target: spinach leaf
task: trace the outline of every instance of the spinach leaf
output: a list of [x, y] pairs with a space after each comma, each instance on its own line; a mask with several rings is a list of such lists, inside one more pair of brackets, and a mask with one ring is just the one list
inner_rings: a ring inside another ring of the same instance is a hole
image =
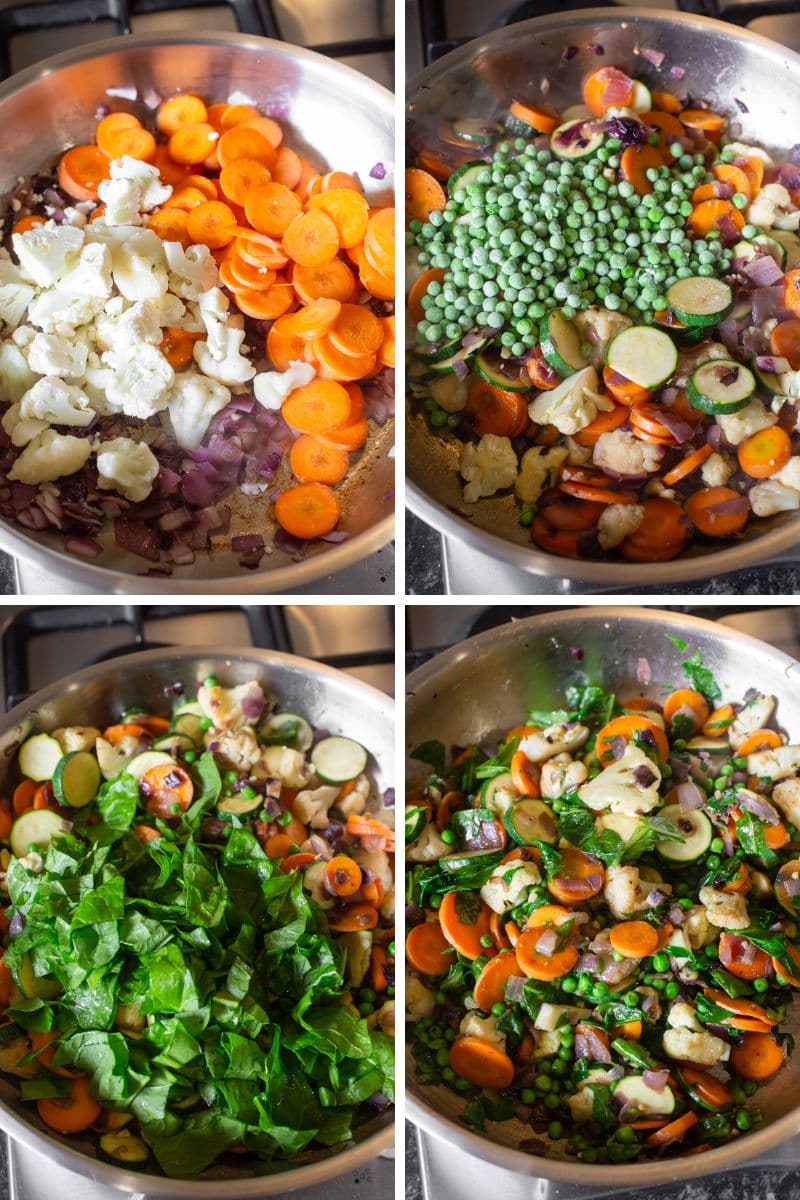
[[139, 800], [139, 783], [131, 775], [124, 773], [111, 780], [107, 781], [100, 787], [95, 801], [102, 817], [104, 825], [118, 831], [127, 831], [133, 823]]
[[[702, 653], [698, 650], [681, 664], [687, 678], [695, 689], [703, 694], [707, 701], [713, 703], [722, 698], [722, 692], [711, 671], [703, 665]], [[666, 638], [680, 651], [686, 651], [688, 643], [672, 635], [666, 634]]]
[[443, 775], [445, 771], [445, 757], [446, 753], [444, 744], [437, 740], [431, 740], [419, 745], [410, 752], [410, 757], [415, 760], [427, 764], [439, 775]]
[[737, 838], [745, 854], [759, 858], [766, 867], [773, 867], [779, 862], [779, 856], [766, 844], [766, 823], [749, 812], [744, 812], [741, 817], [736, 820], [735, 825]]
[[507, 772], [512, 758], [518, 747], [520, 739], [517, 734], [501, 746], [494, 757], [486, 759], [477, 766], [475, 772], [476, 779], [483, 780], [491, 779]]

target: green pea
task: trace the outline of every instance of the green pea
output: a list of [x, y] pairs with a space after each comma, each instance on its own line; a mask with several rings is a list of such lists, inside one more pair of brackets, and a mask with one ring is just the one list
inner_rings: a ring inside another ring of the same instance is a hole
[[520, 1098], [523, 1104], [527, 1105], [531, 1105], [535, 1103], [537, 1098], [536, 1092], [529, 1088], [523, 1088], [520, 1093]]

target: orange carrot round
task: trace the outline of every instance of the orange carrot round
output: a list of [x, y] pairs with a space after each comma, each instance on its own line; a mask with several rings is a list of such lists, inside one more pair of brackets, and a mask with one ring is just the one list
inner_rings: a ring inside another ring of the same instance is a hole
[[[690, 496], [685, 505], [685, 512], [695, 526], [700, 532], [709, 536], [718, 537], [734, 534], [743, 528], [749, 516], [749, 504], [746, 498], [729, 488], [721, 486], [703, 488]], [[743, 501], [734, 511], [715, 512], [718, 505], [726, 504], [732, 500]]]
[[648, 1136], [647, 1143], [652, 1146], [657, 1147], [666, 1146], [681, 1140], [698, 1121], [697, 1115], [692, 1111], [688, 1111], [679, 1117], [665, 1125]]
[[160, 131], [169, 137], [183, 126], [188, 125], [205, 123], [208, 119], [208, 112], [205, 104], [199, 96], [188, 93], [181, 93], [176, 95], [165, 101], [160, 105], [157, 113], [156, 122]]
[[322, 298], [334, 299], [342, 303], [349, 301], [355, 292], [355, 282], [353, 271], [337, 257], [329, 262], [310, 267], [296, 262], [291, 275], [291, 281], [298, 298], [302, 303], [307, 304]]
[[271, 237], [281, 237], [301, 212], [301, 203], [297, 196], [283, 185], [271, 182], [254, 189], [247, 197], [245, 203], [245, 210], [248, 220], [255, 230]]
[[493, 1043], [481, 1037], [469, 1036], [457, 1037], [451, 1046], [449, 1058], [451, 1067], [456, 1074], [477, 1086], [498, 1089], [506, 1088], [511, 1084], [514, 1074], [513, 1062], [504, 1051]]
[[333, 446], [312, 434], [303, 434], [293, 444], [290, 451], [289, 462], [293, 473], [300, 482], [319, 482], [331, 485], [340, 482], [346, 475], [349, 465], [349, 456], [346, 450]]
[[344, 248], [352, 248], [364, 241], [369, 221], [369, 207], [367, 201], [361, 194], [350, 189], [338, 189], [325, 191], [310, 199], [308, 208], [321, 210], [330, 217], [336, 227], [340, 245]]
[[176, 764], [164, 764], [149, 768], [140, 781], [140, 788], [146, 800], [147, 811], [167, 819], [174, 817], [187, 810], [193, 798], [194, 790], [191, 778], [185, 770]]
[[170, 155], [176, 162], [192, 165], [201, 164], [216, 147], [219, 135], [215, 129], [209, 123], [199, 123], [180, 126], [170, 137], [168, 147]]
[[337, 523], [341, 514], [341, 508], [337, 496], [329, 486], [319, 483], [302, 483], [284, 490], [275, 502], [275, 513], [277, 521], [285, 531], [300, 539], [309, 540], [321, 537], [333, 530]]
[[613, 743], [615, 738], [622, 737], [629, 743], [638, 734], [647, 734], [653, 741], [658, 754], [662, 761], [666, 761], [669, 753], [668, 742], [663, 730], [648, 717], [638, 714], [625, 714], [608, 722], [598, 733], [595, 746], [595, 752], [602, 765], [606, 766], [615, 761]]
[[97, 200], [99, 184], [109, 177], [109, 156], [96, 146], [82, 145], [69, 149], [62, 155], [58, 169], [58, 178], [59, 186], [72, 197], [81, 200]]
[[473, 994], [478, 1007], [488, 1013], [496, 1003], [504, 1003], [506, 985], [511, 977], [519, 974], [519, 967], [516, 954], [510, 951], [504, 951], [489, 960], [476, 981]]
[[745, 756], [782, 745], [782, 740], [777, 731], [770, 729], [760, 729], [747, 736], [740, 744], [736, 753]]
[[134, 114], [126, 112], [114, 112], [102, 119], [99, 123], [95, 132], [95, 139], [98, 147], [106, 153], [110, 158], [114, 156], [115, 144], [113, 139], [117, 131], [124, 128], [141, 128], [141, 122]]
[[745, 220], [740, 210], [727, 200], [709, 199], [696, 205], [688, 219], [687, 223], [692, 232], [698, 237], [702, 237], [718, 228], [718, 222], [722, 217], [726, 217], [733, 223], [737, 230], [744, 228]]
[[331, 929], [338, 932], [356, 932], [373, 928], [378, 924], [378, 912], [372, 904], [362, 904], [352, 904], [341, 910], [335, 910], [328, 913], [328, 923]]
[[220, 164], [223, 168], [230, 163], [238, 159], [245, 158], [261, 162], [271, 171], [274, 167], [277, 155], [273, 146], [257, 129], [240, 124], [221, 134], [216, 145], [216, 149]]
[[538, 104], [528, 101], [523, 102], [515, 100], [510, 103], [509, 109], [510, 115], [542, 134], [550, 134], [557, 128], [559, 120], [557, 115]]
[[713, 449], [711, 445], [706, 444], [691, 453], [674, 467], [664, 474], [662, 478], [664, 484], [671, 486], [687, 476], [700, 467], [712, 453]]
[[277, 152], [274, 164], [272, 169], [273, 177], [276, 181], [293, 190], [297, 187], [301, 174], [301, 159], [291, 148], [281, 145]]
[[39, 1100], [37, 1106], [40, 1117], [49, 1127], [62, 1134], [80, 1133], [96, 1122], [102, 1111], [100, 1104], [89, 1094], [89, 1081], [84, 1075], [75, 1080], [67, 1096]]
[[529, 977], [542, 981], [547, 981], [559, 978], [568, 973], [578, 960], [579, 954], [577, 948], [568, 945], [549, 954], [545, 954], [537, 949], [537, 943], [543, 935], [542, 930], [537, 928], [531, 928], [523, 931], [518, 937], [514, 950], [519, 971]]
[[645, 921], [631, 920], [612, 926], [610, 933], [610, 941], [613, 949], [626, 958], [641, 959], [655, 953], [658, 948], [659, 940], [656, 930]]
[[624, 179], [632, 184], [637, 194], [642, 195], [649, 194], [653, 189], [653, 185], [647, 177], [646, 172], [650, 169], [656, 169], [664, 165], [664, 158], [656, 147], [648, 145], [631, 146], [624, 150], [620, 160], [620, 169]]
[[614, 66], [600, 68], [588, 76], [583, 85], [583, 100], [593, 116], [602, 118], [610, 107], [627, 107], [633, 96], [634, 81]]
[[710, 714], [710, 707], [701, 693], [692, 689], [677, 689], [665, 699], [663, 709], [664, 721], [671, 722], [680, 709], [690, 709], [694, 718], [694, 730], [699, 732]]
[[336, 382], [317, 379], [291, 392], [282, 405], [282, 413], [288, 425], [302, 433], [323, 433], [343, 425], [347, 422], [350, 411], [350, 399], [345, 389]]
[[325, 882], [327, 887], [334, 896], [341, 897], [350, 896], [357, 892], [362, 883], [362, 874], [361, 869], [355, 861], [347, 855], [339, 854], [330, 860], [325, 867]]
[[[479, 908], [475, 920], [463, 920], [459, 912], [460, 898], [458, 892], [445, 893], [439, 911], [439, 922], [443, 933], [448, 942], [460, 953], [473, 960], [484, 954], [492, 957], [492, 948], [487, 949], [482, 945], [481, 938], [490, 933], [490, 909], [478, 895]], [[470, 918], [475, 914], [469, 912]]]
[[219, 178], [219, 184], [224, 196], [229, 200], [242, 206], [246, 205], [247, 198], [251, 191], [270, 182], [271, 178], [270, 172], [266, 166], [258, 160], [246, 158], [239, 158], [222, 167]]
[[762, 1032], [744, 1032], [740, 1043], [731, 1049], [730, 1058], [730, 1066], [735, 1074], [748, 1081], [762, 1082], [773, 1077], [783, 1064], [785, 1057], [784, 1048], [778, 1043], [773, 1035]]
[[155, 155], [156, 145], [155, 139], [149, 131], [138, 125], [119, 127], [109, 134], [106, 140], [109, 155], [112, 159], [127, 156], [143, 161], [152, 162]]
[[737, 455], [742, 470], [753, 478], [762, 479], [775, 474], [788, 462], [792, 452], [792, 444], [789, 435], [778, 425], [755, 432], [738, 446]]
[[206, 201], [189, 212], [187, 222], [187, 233], [193, 243], [202, 244], [212, 248], [219, 248], [227, 245], [236, 237], [237, 225], [235, 215], [229, 206], [220, 201]]
[[189, 365], [193, 360], [193, 351], [195, 342], [201, 339], [201, 334], [190, 332], [178, 327], [165, 327], [159, 348], [174, 370], [180, 370]]
[[310, 211], [297, 215], [283, 232], [282, 242], [284, 249], [292, 260], [305, 266], [316, 266], [332, 261], [337, 255], [339, 248], [339, 239], [336, 226], [332, 219], [324, 212]]
[[409, 932], [406, 939], [406, 955], [412, 966], [422, 974], [432, 976], [444, 975], [452, 964], [456, 961], [456, 954], [444, 935], [438, 922], [426, 922], [415, 926]]
[[329, 336], [325, 335], [313, 341], [311, 349], [318, 366], [319, 378], [345, 382], [354, 382], [371, 375], [375, 369], [376, 355], [353, 356], [345, 354], [332, 344]]
[[234, 299], [237, 306], [243, 313], [260, 320], [272, 321], [291, 311], [296, 303], [292, 287], [287, 283], [276, 283], [265, 289], [257, 289], [236, 287], [234, 294]]
[[406, 215], [408, 220], [426, 221], [432, 211], [440, 211], [445, 208], [447, 199], [444, 189], [438, 181], [426, 171], [416, 168], [408, 168], [405, 173], [405, 199]]
[[558, 869], [550, 878], [547, 885], [549, 893], [561, 904], [571, 907], [584, 903], [599, 893], [605, 881], [605, 870], [602, 864], [580, 850], [572, 847], [566, 847], [561, 853], [561, 863]]
[[624, 405], [615, 405], [613, 409], [607, 412], [600, 411], [596, 418], [574, 435], [575, 441], [584, 446], [591, 447], [595, 445], [602, 434], [618, 428], [628, 420], [629, 412]]
[[163, 208], [149, 216], [147, 224], [148, 228], [153, 229], [163, 241], [178, 242], [187, 247], [190, 243], [187, 227], [188, 215], [186, 211], [177, 207]]
[[507, 391], [490, 385], [476, 375], [470, 384], [465, 412], [471, 427], [478, 437], [491, 434], [513, 438], [521, 434], [525, 429], [528, 419], [528, 406], [523, 393]]

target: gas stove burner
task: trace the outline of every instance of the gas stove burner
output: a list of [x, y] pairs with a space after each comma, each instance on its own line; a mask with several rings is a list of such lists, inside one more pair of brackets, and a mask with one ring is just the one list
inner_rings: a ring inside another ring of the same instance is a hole
[[[523, 0], [523, 2], [514, 6], [507, 12], [498, 18], [489, 26], [489, 30], [500, 29], [519, 22], [545, 15], [563, 12], [565, 6], [556, 0]], [[568, 7], [576, 10], [598, 7], [592, 0], [570, 0]], [[613, 7], [617, 7], [617, 0], [604, 0], [604, 4]]]
[[113, 648], [87, 661], [86, 666], [93, 665], [116, 658], [143, 651], [162, 649], [167, 648], [167, 643], [162, 642], [145, 640], [140, 643], [136, 642]]

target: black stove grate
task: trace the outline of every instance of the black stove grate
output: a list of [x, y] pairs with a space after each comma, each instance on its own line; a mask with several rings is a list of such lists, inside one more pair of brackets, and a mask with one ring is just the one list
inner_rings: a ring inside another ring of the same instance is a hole
[[[2, 634], [2, 667], [7, 710], [28, 697], [32, 690], [29, 666], [37, 638], [61, 634], [67, 638], [71, 632], [118, 627], [127, 632], [128, 640], [117, 647], [85, 662], [83, 666], [143, 650], [163, 647], [166, 643], [149, 640], [145, 631], [148, 622], [198, 614], [230, 613], [232, 609], [243, 614], [247, 622], [252, 646], [289, 653], [294, 649], [286, 616], [282, 606], [166, 605], [118, 605], [107, 608], [60, 606], [32, 607], [14, 615]], [[391, 648], [317, 656], [317, 661], [342, 670], [392, 663], [395, 657]]]
[[[11, 43], [14, 36], [61, 28], [110, 22], [119, 35], [131, 34], [134, 17], [201, 7], [227, 7], [232, 12], [239, 32], [283, 40], [281, 30], [271, 0], [49, 0], [44, 3], [25, 3], [0, 10], [0, 79], [11, 75]], [[307, 47], [335, 59], [377, 53], [394, 53], [394, 37], [387, 35], [374, 36], [311, 46]]]

